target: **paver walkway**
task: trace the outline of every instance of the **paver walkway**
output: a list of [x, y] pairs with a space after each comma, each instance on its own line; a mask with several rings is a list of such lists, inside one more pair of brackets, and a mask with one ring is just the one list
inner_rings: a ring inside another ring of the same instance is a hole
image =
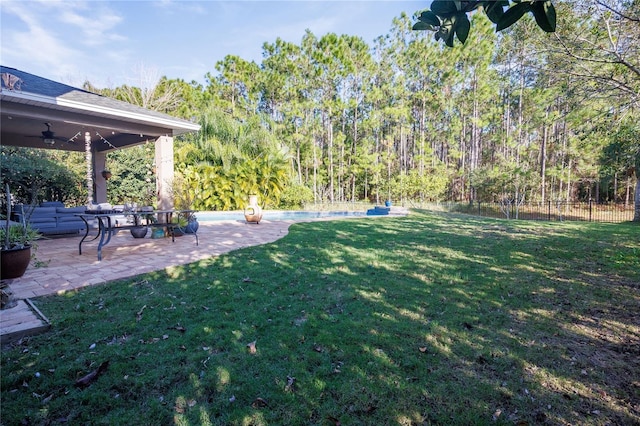
[[5, 344], [48, 329], [49, 323], [42, 314], [30, 305], [28, 298], [57, 294], [153, 271], [168, 270], [177, 266], [216, 256], [236, 249], [268, 243], [284, 237], [293, 221], [262, 221], [259, 225], [238, 221], [201, 223], [198, 231], [199, 245], [195, 244], [195, 238], [191, 235], [177, 237], [174, 244], [170, 238], [150, 239], [150, 231], [145, 239], [134, 239], [127, 229], [115, 234], [111, 241], [102, 251], [102, 261], [97, 261], [97, 241], [82, 243], [83, 255], [78, 255], [78, 246], [81, 236], [39, 240], [35, 258], [44, 265], [37, 267], [32, 263], [22, 277], [7, 281], [14, 298], [18, 303], [17, 307], [0, 310], [0, 343]]
[[242, 221], [201, 223], [198, 231], [199, 245], [195, 245], [195, 238], [191, 235], [178, 236], [173, 244], [170, 238], [150, 239], [150, 231], [145, 239], [134, 239], [127, 230], [119, 231], [102, 251], [103, 261], [97, 261], [97, 241], [82, 243], [83, 255], [78, 255], [79, 236], [52, 239], [39, 241], [35, 257], [46, 266], [36, 267], [32, 263], [22, 277], [8, 281], [15, 298], [23, 299], [52, 294], [60, 294], [67, 291], [129, 277], [144, 273], [166, 269], [219, 255], [236, 249], [263, 244], [274, 241], [285, 236], [292, 221], [263, 221], [258, 225]]

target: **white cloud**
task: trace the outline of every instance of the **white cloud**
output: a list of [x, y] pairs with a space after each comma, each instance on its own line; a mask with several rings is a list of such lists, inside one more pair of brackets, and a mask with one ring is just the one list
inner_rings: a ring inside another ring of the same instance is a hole
[[169, 78], [203, 81], [207, 72], [215, 73], [215, 63], [228, 55], [236, 55], [246, 60], [260, 62], [263, 42], [273, 43], [277, 37], [298, 45], [308, 28], [318, 38], [330, 32], [361, 35], [368, 42], [387, 31], [393, 18], [403, 6], [411, 13], [423, 6], [423, 2], [387, 1], [382, 2], [366, 1], [214, 1], [158, 0], [154, 1], [56, 0], [1, 0], [0, 63], [45, 77], [79, 86], [86, 80], [99, 87], [132, 83], [132, 64], [142, 62], [157, 69]]
[[108, 71], [104, 70], [105, 60], [109, 65], [127, 62], [132, 52], [125, 48], [127, 39], [123, 34], [116, 32], [117, 26], [123, 22], [123, 18], [107, 7], [106, 2], [67, 1], [10, 1], [2, 0], [2, 20], [3, 25], [1, 47], [3, 65], [13, 66], [32, 73], [78, 86], [88, 80], [95, 84], [99, 80], [108, 78]]
[[153, 6], [164, 11], [165, 12], [171, 14], [191, 14], [202, 15], [207, 14], [208, 10], [205, 6], [208, 2], [177, 0], [160, 0], [152, 2]]
[[69, 73], [74, 67], [69, 65], [69, 60], [79, 53], [57, 38], [42, 19], [40, 15], [29, 8], [24, 7], [25, 3], [11, 2], [3, 2], [3, 12], [21, 20], [23, 30], [3, 32], [2, 49], [3, 61], [14, 61], [20, 64], [26, 61], [36, 63], [39, 67], [53, 69], [58, 74]]
[[83, 34], [79, 39], [82, 43], [91, 46], [104, 45], [113, 41], [125, 41], [126, 37], [114, 32], [115, 27], [123, 21], [122, 17], [114, 13], [110, 10], [104, 7], [100, 7], [95, 9], [85, 8], [71, 9], [66, 7], [60, 9], [58, 19], [64, 24], [69, 25], [69, 31], [79, 31]]

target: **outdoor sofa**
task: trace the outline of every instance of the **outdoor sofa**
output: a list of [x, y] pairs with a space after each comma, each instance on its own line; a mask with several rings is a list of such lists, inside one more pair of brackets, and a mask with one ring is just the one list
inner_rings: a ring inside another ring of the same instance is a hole
[[35, 230], [44, 235], [71, 234], [76, 234], [85, 229], [86, 227], [85, 223], [77, 214], [85, 213], [86, 206], [72, 207], [65, 207], [62, 202], [43, 202], [38, 206], [34, 207], [32, 211], [30, 206], [18, 205], [14, 206], [14, 211], [13, 220], [22, 223], [25, 221]]

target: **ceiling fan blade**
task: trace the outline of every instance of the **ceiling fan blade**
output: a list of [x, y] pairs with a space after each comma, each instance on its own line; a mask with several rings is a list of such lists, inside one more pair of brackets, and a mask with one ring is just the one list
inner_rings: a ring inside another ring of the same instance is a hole
[[78, 137], [76, 136], [69, 138], [58, 136], [53, 135], [49, 137], [45, 137], [44, 135], [26, 135], [23, 137], [32, 138], [37, 138], [42, 140], [43, 142], [46, 138], [47, 139], [53, 140], [57, 142], [62, 142], [67, 143], [72, 145], [76, 145], [77, 141], [73, 138]]

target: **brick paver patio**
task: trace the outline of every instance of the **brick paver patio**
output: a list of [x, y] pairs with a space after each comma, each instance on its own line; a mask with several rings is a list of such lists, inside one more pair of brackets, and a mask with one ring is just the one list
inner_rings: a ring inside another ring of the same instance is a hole
[[151, 239], [149, 233], [145, 239], [134, 239], [127, 230], [119, 231], [107, 246], [103, 248], [103, 261], [97, 261], [97, 241], [83, 243], [83, 255], [78, 255], [79, 236], [39, 240], [35, 258], [42, 266], [37, 266], [32, 263], [23, 277], [7, 281], [16, 299], [24, 299], [53, 294], [60, 294], [67, 291], [129, 277], [148, 272], [166, 269], [219, 255], [239, 248], [258, 245], [274, 241], [285, 236], [292, 221], [263, 221], [259, 225], [246, 223], [242, 221], [200, 223], [198, 234], [200, 244], [196, 246], [195, 239], [191, 234], [176, 238], [174, 244], [170, 238]]

